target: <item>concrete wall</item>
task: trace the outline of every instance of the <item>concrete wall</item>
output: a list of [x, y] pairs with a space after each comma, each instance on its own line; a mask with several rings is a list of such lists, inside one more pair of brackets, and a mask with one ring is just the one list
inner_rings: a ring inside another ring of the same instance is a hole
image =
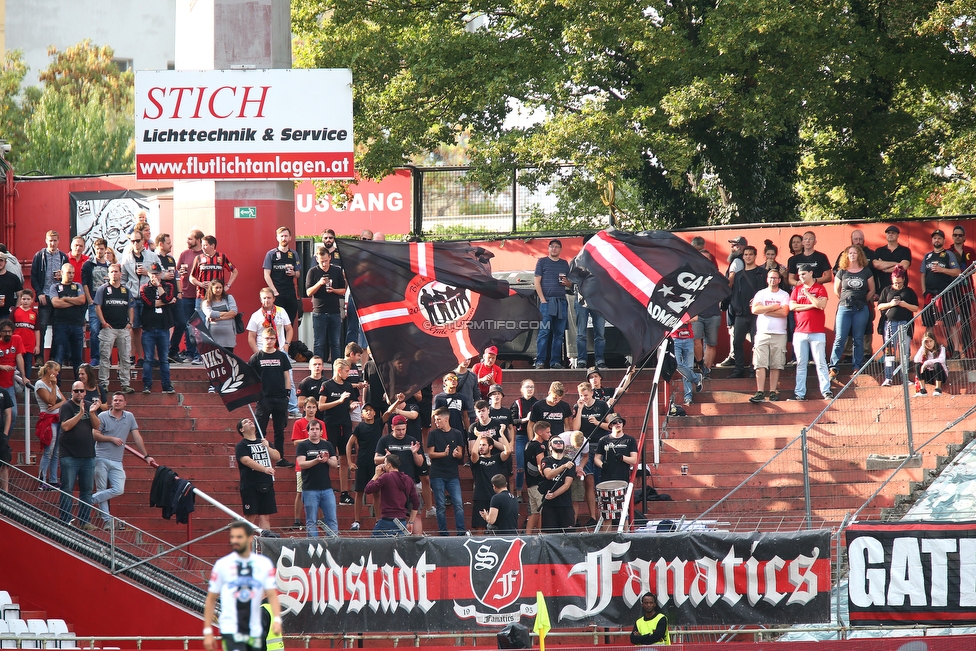
[[[51, 62], [46, 49], [53, 44], [60, 51], [89, 37], [96, 45], [110, 45], [118, 58], [133, 60], [133, 69], [166, 69], [169, 63], [175, 62], [175, 30], [176, 0], [20, 0], [16, 2], [6, 2], [5, 31], [5, 49], [21, 49], [30, 68], [25, 84], [37, 84], [37, 74]], [[0, 0], [0, 11], [4, 1]]]

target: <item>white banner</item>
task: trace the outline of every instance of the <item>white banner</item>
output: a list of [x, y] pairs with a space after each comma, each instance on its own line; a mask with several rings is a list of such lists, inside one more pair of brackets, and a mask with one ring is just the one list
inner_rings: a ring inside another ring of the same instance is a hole
[[352, 75], [349, 69], [271, 69], [261, 70], [169, 71], [137, 71], [135, 83], [136, 175], [139, 180], [233, 180], [348, 179], [354, 178], [353, 151]]

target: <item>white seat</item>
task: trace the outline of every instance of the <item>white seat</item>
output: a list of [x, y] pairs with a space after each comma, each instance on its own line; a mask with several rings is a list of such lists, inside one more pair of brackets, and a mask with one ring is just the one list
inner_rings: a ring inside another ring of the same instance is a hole
[[27, 626], [28, 630], [38, 636], [46, 636], [48, 633], [47, 621], [43, 619], [27, 619]]
[[28, 629], [27, 623], [21, 619], [17, 618], [7, 621], [10, 631], [10, 633], [20, 638], [20, 648], [29, 648], [34, 649], [38, 648], [38, 642], [35, 634]]
[[[48, 633], [50, 638], [57, 638], [63, 636], [67, 636], [72, 635], [68, 630], [66, 622], [62, 619], [48, 619], [47, 622]], [[70, 647], [62, 646], [65, 644], [75, 644], [70, 640], [64, 640], [60, 641], [56, 639], [49, 639], [45, 644], [45, 648], [51, 649], [60, 648], [77, 648], [76, 646]]]
[[0, 618], [5, 620], [14, 618], [19, 619], [20, 615], [20, 607], [18, 604], [14, 604], [8, 592], [0, 589]]
[[[9, 628], [5, 620], [0, 619], [0, 637], [5, 636], [9, 634]], [[5, 648], [16, 648], [16, 642], [12, 640], [9, 641], [11, 645], [8, 645], [8, 640], [0, 640], [0, 649]]]

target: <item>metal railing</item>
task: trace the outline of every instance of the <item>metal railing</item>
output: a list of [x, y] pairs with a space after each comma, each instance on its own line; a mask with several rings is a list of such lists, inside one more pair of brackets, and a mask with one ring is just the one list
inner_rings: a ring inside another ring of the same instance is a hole
[[[921, 309], [901, 332], [892, 334], [847, 381], [808, 426], [746, 479], [697, 518], [729, 521], [731, 530], [763, 531], [838, 527], [852, 513], [860, 519], [888, 519], [896, 516], [903, 501], [925, 480], [932, 479], [923, 462], [923, 455], [945, 454], [946, 446], [964, 442], [958, 428], [976, 413], [976, 361], [971, 354], [976, 346], [972, 281], [976, 265], [955, 279], [937, 298]], [[917, 351], [926, 329], [931, 329], [946, 348], [948, 375], [943, 397], [933, 401], [933, 386], [925, 395], [916, 397], [912, 351]], [[890, 376], [892, 386], [882, 386]]]
[[[181, 545], [174, 545], [128, 524], [123, 530], [112, 528], [86, 530], [79, 521], [74, 525], [64, 519], [60, 504], [64, 498], [74, 514], [78, 512], [79, 500], [69, 493], [58, 490], [42, 490], [42, 482], [19, 468], [0, 462], [10, 473], [9, 492], [0, 491], [0, 514], [23, 527], [40, 534], [49, 540], [101, 565], [115, 575], [125, 576], [165, 597], [202, 613], [206, 594], [205, 586], [212, 563], [188, 553], [186, 547], [226, 528], [213, 531]], [[92, 520], [97, 522], [100, 511], [92, 507]]]

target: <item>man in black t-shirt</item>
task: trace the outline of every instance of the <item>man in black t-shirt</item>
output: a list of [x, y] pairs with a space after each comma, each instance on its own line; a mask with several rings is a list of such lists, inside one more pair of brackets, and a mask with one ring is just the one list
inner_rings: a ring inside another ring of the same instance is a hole
[[508, 481], [504, 475], [498, 474], [490, 478], [494, 493], [489, 503], [489, 508], [481, 514], [490, 527], [491, 533], [495, 535], [518, 535], [518, 500], [508, 491]]
[[815, 250], [817, 239], [814, 231], [806, 231], [802, 236], [802, 242], [803, 250], [798, 254], [791, 256], [788, 262], [789, 282], [791, 286], [795, 286], [799, 283], [798, 272], [798, 265], [803, 264], [814, 265], [814, 281], [825, 285], [831, 281], [832, 277], [830, 262], [826, 255]]
[[895, 266], [901, 266], [906, 272], [910, 269], [912, 262], [912, 254], [909, 248], [899, 244], [900, 229], [894, 225], [890, 225], [885, 229], [886, 245], [874, 251], [874, 257], [871, 263], [875, 273], [875, 283], [878, 294], [886, 287], [891, 285], [891, 272]]
[[408, 420], [403, 415], [394, 415], [391, 422], [392, 434], [381, 437], [376, 446], [373, 460], [374, 466], [384, 463], [387, 454], [396, 454], [401, 460], [400, 471], [406, 474], [416, 483], [418, 482], [418, 469], [425, 463], [419, 440], [407, 435]]
[[482, 534], [487, 525], [484, 514], [488, 509], [494, 491], [491, 484], [492, 478], [503, 470], [504, 461], [508, 459], [510, 452], [507, 440], [501, 436], [502, 448], [500, 452], [494, 447], [495, 441], [488, 435], [479, 437], [477, 444], [477, 450], [470, 454], [471, 468], [474, 481], [474, 490], [472, 512], [472, 531]]
[[345, 293], [345, 283], [341, 268], [333, 265], [330, 256], [323, 246], [319, 246], [315, 255], [318, 264], [308, 271], [306, 279], [306, 295], [312, 298], [312, 321], [314, 338], [313, 347], [315, 354], [334, 361], [342, 357], [342, 349], [340, 348], [342, 319], [341, 310], [341, 303]]
[[572, 411], [570, 407], [562, 398], [565, 392], [562, 382], [555, 381], [551, 383], [549, 391], [545, 400], [540, 400], [533, 405], [530, 412], [530, 427], [543, 420], [549, 422], [552, 436], [556, 436], [566, 430], [570, 425], [570, 420], [572, 416]]
[[[467, 453], [473, 455], [478, 453], [478, 442], [481, 437], [488, 437], [492, 442], [493, 447], [499, 450], [503, 449], [507, 440], [502, 424], [490, 417], [490, 410], [487, 401], [480, 400], [475, 404], [476, 418], [468, 430], [468, 446]], [[490, 492], [486, 498], [490, 500]]]
[[377, 418], [376, 409], [371, 403], [365, 403], [362, 407], [362, 420], [352, 431], [344, 451], [346, 456], [348, 467], [355, 472], [355, 482], [351, 493], [354, 503], [354, 521], [351, 526], [351, 530], [356, 531], [360, 530], [360, 517], [361, 501], [359, 497], [374, 474], [376, 465], [374, 459], [377, 444], [382, 437], [386, 421], [391, 417], [391, 410], [384, 414], [381, 418]]
[[308, 439], [299, 442], [296, 448], [296, 461], [302, 472], [302, 498], [305, 509], [306, 521], [306, 529], [310, 537], [314, 538], [318, 537], [317, 522], [318, 510], [322, 510], [325, 524], [338, 535], [338, 526], [336, 514], [336, 503], [330, 476], [330, 468], [338, 468], [339, 462], [335, 449], [327, 440], [323, 440], [321, 424], [317, 419], [309, 422]]
[[238, 465], [240, 480], [239, 488], [242, 500], [243, 513], [248, 520], [266, 531], [270, 528], [270, 520], [268, 516], [277, 512], [274, 488], [274, 463], [281, 459], [279, 452], [269, 445], [267, 438], [258, 439], [255, 422], [248, 417], [238, 421], [237, 430], [242, 438], [235, 446], [235, 455]]
[[[62, 487], [59, 506], [61, 522], [67, 523], [71, 520], [73, 493], [77, 479], [79, 491], [79, 500], [77, 522], [87, 532], [95, 529], [90, 520], [92, 497], [94, 482], [96, 430], [101, 426], [98, 416], [101, 401], [88, 402], [84, 400], [86, 389], [81, 381], [76, 381], [72, 384], [71, 399], [63, 404], [59, 412], [60, 432], [58, 436]], [[98, 434], [99, 440], [109, 439]]]
[[541, 511], [543, 496], [540, 489], [542, 478], [540, 467], [547, 453], [547, 447], [550, 436], [550, 427], [548, 421], [540, 421], [536, 426], [533, 433], [524, 450], [524, 458], [523, 471], [529, 508], [526, 529], [527, 535], [539, 532], [541, 523]]
[[[591, 449], [595, 450], [600, 439], [609, 432], [610, 427], [605, 418], [609, 411], [609, 407], [606, 402], [595, 398], [593, 388], [590, 382], [583, 382], [578, 385], [579, 398], [573, 409], [573, 428], [582, 432], [586, 437]], [[592, 452], [588, 458], [584, 467], [584, 485], [585, 499], [591, 519], [595, 519], [597, 515], [595, 496], [595, 485], [601, 482], [601, 470], [595, 466]]]
[[[300, 382], [295, 395], [303, 399], [310, 397], [314, 398], [317, 404], [320, 397], [321, 388], [327, 379], [323, 375], [324, 363], [321, 357], [315, 355], [309, 359], [308, 363], [310, 374]], [[325, 418], [325, 413], [317, 409], [315, 417], [324, 422]]]
[[144, 384], [143, 393], [150, 394], [152, 386], [152, 372], [155, 360], [158, 359], [163, 393], [172, 394], [176, 393], [171, 381], [168, 356], [169, 350], [169, 330], [173, 327], [172, 308], [177, 302], [175, 287], [171, 282], [164, 282], [161, 277], [163, 272], [160, 264], [155, 262], [149, 265], [149, 282], [140, 288], [142, 324], [142, 346], [144, 354], [142, 379]]
[[458, 430], [451, 427], [450, 414], [446, 407], [440, 407], [433, 411], [434, 425], [428, 435], [426, 452], [431, 461], [430, 479], [435, 505], [438, 529], [441, 536], [448, 536], [446, 516], [445, 494], [450, 493], [457, 535], [463, 535], [465, 531], [463, 505], [458, 472], [458, 467], [463, 461], [466, 446], [463, 434]]
[[101, 324], [99, 335], [100, 359], [105, 360], [99, 367], [99, 384], [107, 389], [110, 373], [112, 348], [117, 347], [119, 356], [118, 377], [122, 392], [127, 394], [135, 392], [130, 386], [131, 364], [130, 360], [131, 332], [131, 324], [133, 316], [132, 297], [127, 287], [121, 283], [121, 267], [117, 264], [110, 264], [107, 275], [108, 282], [97, 289], [94, 298], [96, 314]]
[[601, 439], [594, 456], [596, 465], [602, 468], [602, 481], [620, 481], [629, 482], [632, 468], [638, 463], [638, 452], [636, 439], [622, 432], [626, 422], [623, 417], [612, 413], [607, 419], [611, 425], [611, 433]]
[[540, 469], [543, 479], [539, 485], [539, 491], [543, 495], [542, 514], [542, 533], [565, 532], [574, 526], [575, 518], [570, 489], [575, 476], [575, 462], [564, 456], [565, 442], [556, 436], [549, 440], [550, 454], [543, 459]]
[[463, 432], [468, 430], [470, 426], [469, 413], [474, 413], [474, 406], [470, 396], [457, 392], [458, 378], [456, 373], [452, 371], [443, 376], [443, 385], [444, 391], [434, 396], [433, 401], [433, 409], [447, 408], [451, 427]]
[[101, 323], [95, 305], [95, 297], [98, 289], [108, 282], [107, 240], [101, 238], [96, 238], [92, 245], [94, 256], [86, 261], [82, 266], [81, 279], [88, 303], [88, 319], [90, 334], [90, 366], [97, 368], [100, 363], [100, 337]]
[[[320, 389], [319, 408], [325, 415], [327, 438], [338, 450], [345, 450], [352, 428], [350, 412], [359, 406], [360, 392], [348, 379], [349, 363], [344, 359], [336, 359], [333, 363], [333, 377], [324, 383]], [[353, 505], [354, 501], [348, 491], [348, 472], [341, 470], [339, 474], [341, 491], [339, 503], [343, 505]]]
[[[61, 270], [61, 282], [51, 285], [48, 291], [48, 296], [53, 307], [52, 323], [53, 327], [52, 358], [65, 368], [69, 361], [77, 377], [78, 368], [81, 364], [84, 341], [84, 325], [87, 312], [87, 301], [81, 283], [73, 281], [75, 271], [71, 263], [65, 263]], [[42, 332], [38, 335], [44, 337]]]
[[291, 230], [285, 225], [276, 230], [278, 245], [266, 254], [263, 265], [265, 284], [273, 290], [275, 298], [275, 304], [285, 310], [293, 324], [297, 323], [299, 303], [297, 296], [296, 281], [300, 276], [302, 268], [301, 262], [296, 251], [289, 246], [292, 238]]
[[291, 390], [290, 375], [291, 364], [288, 356], [276, 348], [277, 336], [274, 328], [266, 328], [263, 332], [263, 347], [250, 358], [249, 365], [260, 375], [262, 386], [262, 396], [258, 403], [256, 413], [257, 424], [266, 437], [269, 418], [273, 419], [274, 435], [274, 446], [280, 456], [276, 465], [280, 467], [293, 467], [294, 464], [284, 458], [284, 433], [288, 418], [288, 398]]
[[15, 274], [6, 270], [7, 260], [6, 254], [0, 253], [0, 319], [8, 319], [17, 306], [19, 294], [23, 288], [23, 281]]

